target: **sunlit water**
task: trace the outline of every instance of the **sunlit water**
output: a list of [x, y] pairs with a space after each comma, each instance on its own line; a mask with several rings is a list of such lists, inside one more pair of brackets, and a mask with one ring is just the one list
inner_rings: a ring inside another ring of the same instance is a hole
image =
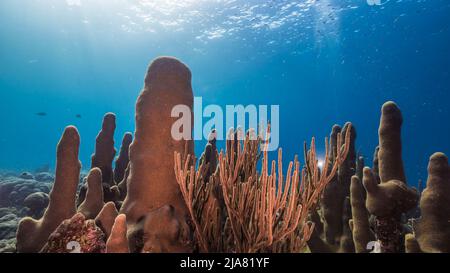
[[[404, 157], [410, 184], [425, 178], [428, 157], [435, 151], [450, 153], [450, 29], [450, 2], [446, 0], [387, 0], [383, 1], [367, 0], [248, 1], [234, 0], [147, 0], [143, 1], [119, 0], [1, 0], [0, 5], [0, 169], [30, 170], [47, 163], [54, 164], [55, 146], [64, 127], [69, 124], [77, 125], [82, 138], [80, 156], [86, 169], [90, 164], [89, 160], [104, 112], [115, 112], [118, 118], [116, 141], [118, 145], [124, 132], [134, 130], [134, 103], [143, 84], [143, 77], [150, 60], [160, 55], [172, 55], [184, 61], [192, 70], [194, 94], [203, 97], [204, 104], [280, 104], [281, 126], [280, 136], [286, 159], [302, 151], [303, 141], [314, 135], [321, 138], [329, 134], [332, 125], [351, 120], [358, 130], [357, 148], [367, 159], [369, 166], [376, 143], [380, 107], [386, 100], [395, 100], [404, 111]], [[197, 155], [205, 143], [196, 143]], [[46, 116], [38, 116], [38, 112], [46, 112]]]

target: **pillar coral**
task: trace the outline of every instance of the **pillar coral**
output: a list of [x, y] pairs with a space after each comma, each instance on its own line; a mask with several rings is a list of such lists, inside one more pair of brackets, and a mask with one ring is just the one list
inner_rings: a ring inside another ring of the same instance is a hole
[[55, 179], [53, 187], [49, 195], [49, 204], [42, 218], [38, 220], [26, 217], [20, 221], [17, 232], [17, 252], [39, 252], [46, 242], [49, 236], [60, 224], [63, 220], [71, 218], [75, 214], [76, 210], [75, 201], [81, 165], [78, 158], [80, 139], [77, 129], [72, 126], [68, 126], [65, 130], [57, 147], [57, 157]]
[[103, 183], [113, 186], [115, 184], [113, 178], [112, 163], [114, 159], [116, 152], [114, 145], [114, 134], [116, 126], [116, 118], [115, 114], [111, 113], [107, 113], [103, 119], [102, 128], [98, 135], [96, 139], [95, 151], [92, 156], [91, 169], [97, 167], [101, 169], [102, 175], [102, 179]]
[[365, 206], [365, 192], [363, 186], [359, 177], [354, 175], [352, 178], [350, 190], [350, 199], [351, 203], [352, 219], [349, 223], [353, 234], [353, 239], [356, 253], [364, 253], [368, 252], [367, 247], [369, 242], [374, 240], [374, 236], [370, 228], [369, 219], [369, 215]]
[[101, 228], [104, 233], [109, 237], [113, 225], [116, 217], [118, 216], [118, 212], [114, 203], [115, 202], [110, 202], [106, 203], [98, 214], [95, 220], [96, 225]]
[[378, 184], [376, 178], [370, 170], [364, 172], [364, 183], [367, 193], [366, 207], [370, 213], [376, 216], [376, 224], [375, 231], [377, 239], [381, 242], [381, 252], [403, 252], [404, 246], [404, 236], [401, 223], [401, 218], [402, 214], [413, 208], [416, 204], [418, 200], [418, 195], [415, 190], [407, 186], [403, 167], [401, 137], [402, 115], [400, 110], [396, 104], [392, 102], [388, 102], [383, 105], [379, 131], [379, 144], [380, 148], [378, 153], [380, 184]]
[[87, 177], [87, 189], [85, 198], [83, 202], [79, 206], [77, 211], [81, 213], [88, 219], [94, 219], [102, 209], [104, 205], [103, 197], [102, 176], [102, 171], [98, 168], [93, 168], [89, 173]]
[[[349, 188], [352, 175], [355, 174], [356, 156], [355, 147], [356, 135], [356, 131], [352, 125], [350, 133], [350, 146], [348, 156], [339, 168], [337, 174], [334, 179], [325, 189], [321, 199], [321, 208], [323, 219], [325, 237], [326, 243], [333, 245], [339, 245], [341, 237], [343, 234], [344, 228], [348, 230], [348, 221], [342, 221], [345, 219], [344, 210], [345, 200], [349, 195]], [[336, 145], [336, 137], [341, 131], [346, 132], [351, 123], [346, 123], [342, 130], [338, 125], [333, 126], [330, 138], [330, 158], [334, 158], [338, 151], [338, 147]]]
[[127, 236], [127, 232], [126, 215], [121, 214], [116, 217], [113, 225], [111, 230], [111, 234], [108, 239], [106, 243], [106, 253], [128, 253], [130, 252], [128, 244]]
[[422, 194], [420, 202], [420, 207], [422, 215], [415, 226], [415, 235], [422, 251], [427, 252], [450, 253], [450, 169], [446, 155], [442, 153], [435, 153], [430, 159], [428, 169], [428, 178], [426, 187]]
[[131, 133], [125, 133], [123, 137], [121, 146], [119, 154], [115, 162], [114, 175], [114, 180], [116, 184], [119, 184], [124, 178], [126, 169], [129, 163], [129, 147], [133, 139], [133, 137]]
[[[193, 154], [193, 140], [175, 140], [171, 134], [171, 128], [177, 118], [171, 116], [172, 108], [177, 105], [184, 105], [191, 109], [190, 117], [185, 117], [192, 122], [193, 94], [191, 84], [191, 73], [188, 67], [176, 59], [169, 57], [162, 57], [153, 61], [148, 70], [145, 80], [144, 88], [137, 101], [136, 110], [136, 124], [135, 137], [130, 147], [130, 153], [129, 175], [127, 181], [127, 195], [124, 201], [120, 212], [127, 215], [128, 234], [138, 226], [143, 227], [142, 221], [149, 212], [167, 205], [172, 206], [182, 220], [187, 219], [188, 213], [174, 174], [173, 157], [174, 152]], [[187, 131], [192, 128], [182, 128]], [[137, 244], [130, 242], [130, 246]], [[143, 235], [143, 231], [137, 233]], [[150, 229], [149, 225], [144, 225]], [[185, 143], [187, 148], [185, 152]]]

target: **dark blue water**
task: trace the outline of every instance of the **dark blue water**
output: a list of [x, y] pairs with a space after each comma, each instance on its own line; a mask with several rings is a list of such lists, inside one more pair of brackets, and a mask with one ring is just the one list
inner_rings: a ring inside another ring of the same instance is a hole
[[[286, 160], [302, 153], [303, 141], [315, 136], [320, 140], [328, 134], [333, 124], [352, 120], [358, 132], [357, 149], [370, 160], [376, 145], [380, 106], [387, 100], [395, 100], [402, 109], [405, 121], [403, 133], [404, 159], [410, 184], [425, 178], [428, 158], [435, 150], [450, 154], [450, 2], [446, 0], [426, 0], [382, 1], [382, 5], [369, 5], [366, 0], [275, 1], [179, 0], [132, 1], [120, 0], [21, 0], [1, 0], [0, 8], [0, 169], [30, 170], [47, 163], [54, 164], [55, 146], [65, 125], [76, 125], [82, 137], [80, 156], [85, 168], [89, 168], [89, 161], [104, 112], [117, 113], [117, 145], [125, 131], [134, 131], [134, 103], [143, 84], [143, 78], [149, 61], [160, 55], [175, 55], [192, 69], [194, 94], [203, 98], [204, 104], [280, 105], [280, 137]], [[197, 143], [196, 150], [200, 153], [204, 143]], [[46, 112], [47, 116], [36, 116], [37, 112]]]

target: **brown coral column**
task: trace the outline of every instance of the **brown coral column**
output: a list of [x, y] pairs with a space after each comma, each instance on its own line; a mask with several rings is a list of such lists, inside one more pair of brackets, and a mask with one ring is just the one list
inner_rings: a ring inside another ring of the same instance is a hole
[[[360, 180], [357, 176], [353, 176], [352, 178], [350, 190], [350, 198], [352, 210], [352, 222], [351, 226], [355, 248], [356, 253], [367, 253], [367, 246], [369, 242], [374, 240], [374, 237], [370, 229], [369, 220], [369, 216], [365, 206], [364, 192], [363, 186]], [[369, 168], [364, 169], [365, 173], [366, 172], [371, 170]], [[368, 176], [366, 173], [366, 179]]]
[[111, 234], [108, 239], [106, 245], [106, 253], [129, 253], [130, 251], [128, 246], [127, 235], [126, 215], [122, 214], [117, 216], [115, 220], [111, 230]]
[[87, 190], [85, 199], [82, 203], [78, 208], [78, 212], [82, 213], [86, 219], [94, 219], [102, 209], [104, 205], [103, 197], [102, 176], [101, 170], [98, 168], [93, 168], [89, 173], [87, 177]]
[[380, 148], [378, 153], [379, 163], [379, 173], [381, 181], [385, 182], [392, 180], [397, 180], [406, 183], [406, 180], [403, 167], [401, 135], [401, 129], [403, 121], [401, 112], [397, 105], [393, 102], [388, 102], [383, 105], [379, 131], [379, 142]]
[[[172, 108], [177, 105], [185, 105], [192, 109], [193, 105], [193, 94], [191, 84], [191, 73], [187, 66], [174, 58], [162, 57], [153, 61], [148, 70], [144, 88], [137, 101], [136, 110], [136, 126], [135, 137], [130, 147], [130, 171], [127, 182], [127, 194], [120, 212], [126, 214], [128, 224], [134, 224], [152, 210], [167, 205], [173, 206], [179, 215], [187, 216], [187, 210], [174, 174], [173, 157], [175, 151], [184, 154], [185, 141], [176, 141], [171, 134], [171, 127], [178, 118], [171, 117]], [[188, 141], [186, 153], [193, 154], [193, 141]], [[192, 110], [190, 118], [192, 122]], [[191, 128], [183, 128], [186, 130]]]
[[350, 226], [350, 222], [352, 215], [351, 206], [349, 197], [346, 197], [344, 201], [343, 210], [342, 216], [343, 216], [342, 222], [343, 222], [342, 234], [340, 240], [340, 245], [339, 252], [344, 253], [354, 253], [355, 251], [355, 245], [354, 243], [352, 231]]
[[435, 153], [430, 159], [428, 169], [428, 176], [427, 185], [422, 195], [420, 202], [420, 207], [422, 216], [418, 221], [416, 228], [416, 237], [421, 249], [425, 252], [429, 252], [450, 253], [450, 168], [448, 164], [448, 158], [442, 153]]
[[[324, 229], [326, 242], [332, 245], [336, 244], [342, 232], [342, 216], [344, 199], [341, 185], [338, 182], [338, 177], [336, 176], [325, 188], [320, 202], [321, 208], [323, 215]], [[337, 136], [342, 130], [340, 126], [334, 125], [331, 132], [330, 137], [330, 147], [329, 151], [330, 155], [330, 158], [334, 158], [337, 153]]]
[[68, 126], [65, 130], [61, 139], [57, 147], [57, 156], [55, 180], [52, 190], [49, 196], [49, 205], [43, 216], [40, 220], [35, 220], [31, 218], [23, 218], [19, 224], [17, 234], [17, 252], [38, 252], [45, 244], [50, 234], [60, 225], [63, 220], [71, 218], [75, 213], [76, 209], [75, 204], [75, 200], [81, 165], [78, 159], [78, 151], [80, 142], [80, 138], [77, 129], [72, 126]]
[[126, 133], [123, 137], [121, 146], [119, 154], [115, 162], [114, 175], [114, 181], [118, 184], [122, 181], [125, 175], [125, 171], [129, 163], [129, 147], [133, 139], [133, 137], [131, 133]]
[[412, 208], [417, 204], [418, 196], [417, 192], [413, 189], [407, 186], [402, 161], [401, 130], [402, 122], [402, 115], [397, 105], [392, 102], [388, 102], [383, 105], [379, 131], [379, 140], [380, 148], [378, 153], [379, 165], [379, 173], [381, 180], [381, 184], [378, 184], [376, 179], [372, 172], [364, 172], [364, 185], [367, 191], [366, 207], [370, 213], [376, 216], [376, 224], [375, 231], [377, 239], [381, 242], [381, 252], [403, 252], [404, 248], [404, 237], [401, 224], [401, 215]]
[[116, 126], [116, 118], [115, 114], [111, 113], [107, 113], [103, 119], [102, 128], [98, 135], [96, 139], [95, 152], [92, 157], [91, 169], [97, 167], [101, 169], [102, 175], [102, 182], [111, 186], [115, 184], [113, 180], [112, 163], [114, 159], [116, 152], [114, 145], [114, 133]]
[[111, 234], [111, 230], [115, 220], [118, 215], [118, 212], [114, 203], [115, 202], [109, 202], [107, 203], [106, 203], [98, 214], [95, 220], [96, 225], [100, 227], [104, 233], [108, 236]]
[[[349, 232], [348, 221], [342, 221], [346, 217], [343, 215], [345, 200], [349, 196], [349, 192], [351, 177], [355, 174], [356, 166], [356, 154], [355, 150], [356, 132], [355, 128], [352, 125], [350, 132], [350, 145], [349, 152], [345, 160], [339, 168], [336, 176], [332, 182], [326, 186], [321, 199], [321, 208], [323, 213], [325, 238], [328, 244], [338, 244], [343, 234], [344, 228]], [[334, 158], [338, 151], [342, 147], [337, 147], [337, 136], [341, 131], [346, 132], [351, 123], [346, 123], [342, 130], [337, 124], [333, 128], [330, 137], [330, 158]], [[348, 232], [347, 237], [352, 235]]]

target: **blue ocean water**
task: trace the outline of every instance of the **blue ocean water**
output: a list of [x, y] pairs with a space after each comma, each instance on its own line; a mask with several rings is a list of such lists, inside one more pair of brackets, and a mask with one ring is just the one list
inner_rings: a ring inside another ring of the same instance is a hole
[[[446, 0], [306, 0], [298, 1], [276, 0], [64, 0], [1, 0], [0, 8], [0, 170], [32, 170], [44, 164], [54, 165], [56, 144], [65, 126], [73, 124], [80, 130], [81, 139], [80, 155], [84, 168], [88, 168], [103, 115], [109, 111], [117, 114], [116, 144], [120, 145], [123, 132], [134, 130], [134, 108], [136, 99], [143, 85], [143, 79], [148, 63], [159, 55], [171, 55], [180, 59], [192, 69], [194, 94], [203, 98], [204, 104], [280, 105], [280, 146], [284, 148], [284, 159], [292, 159], [295, 154], [302, 154], [303, 141], [315, 136], [320, 140], [329, 134], [332, 125], [352, 121], [358, 132], [357, 147], [371, 166], [372, 153], [378, 141], [377, 132], [381, 105], [388, 100], [395, 100], [402, 109], [404, 117], [403, 138], [405, 166], [410, 184], [416, 184], [419, 179], [426, 179], [426, 168], [429, 156], [437, 150], [450, 154], [450, 2]], [[205, 142], [196, 144], [197, 156], [201, 153]], [[35, 115], [44, 111], [46, 116]]]

